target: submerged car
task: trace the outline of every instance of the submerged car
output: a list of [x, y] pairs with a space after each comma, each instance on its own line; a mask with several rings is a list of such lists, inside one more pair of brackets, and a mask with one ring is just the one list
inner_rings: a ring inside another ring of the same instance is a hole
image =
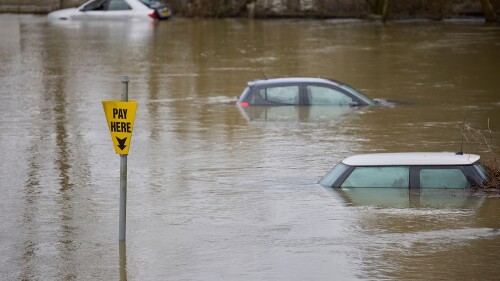
[[169, 6], [153, 0], [91, 0], [76, 8], [71, 8], [54, 11], [48, 14], [49, 19], [66, 20], [91, 20], [114, 19], [114, 20], [127, 19], [162, 20], [170, 18], [172, 14], [172, 12]]
[[238, 99], [237, 104], [243, 107], [254, 106], [281, 106], [285, 105], [302, 106], [324, 105], [335, 106], [360, 106], [377, 104], [378, 100], [373, 100], [354, 88], [344, 83], [330, 79], [318, 78], [297, 77], [295, 78], [280, 78], [250, 81]]
[[398, 188], [423, 189], [462, 189], [481, 185], [487, 178], [486, 172], [480, 163], [480, 156], [473, 154], [442, 152], [413, 152], [411, 153], [390, 153], [364, 154], [348, 157], [343, 160], [327, 173], [319, 182], [322, 186], [337, 188], [383, 188], [387, 187]]

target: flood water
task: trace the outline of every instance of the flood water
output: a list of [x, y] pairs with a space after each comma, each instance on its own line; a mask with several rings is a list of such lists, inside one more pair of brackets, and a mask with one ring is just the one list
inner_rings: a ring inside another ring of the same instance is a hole
[[[500, 198], [445, 192], [423, 194], [417, 198], [395, 190], [342, 191], [323, 188], [316, 183], [340, 159], [356, 153], [407, 151], [459, 151], [463, 143], [463, 151], [485, 155], [500, 135], [500, 28], [474, 21], [381, 23], [319, 20], [210, 20], [177, 18], [156, 24], [140, 22], [48, 22], [44, 16], [0, 15], [0, 280], [436, 280], [492, 280], [500, 277]], [[330, 77], [350, 84], [372, 97], [396, 101], [396, 106], [349, 109], [279, 107], [243, 112], [233, 103], [249, 80], [283, 76]], [[128, 162], [127, 237], [121, 248], [118, 239], [120, 157], [114, 152], [101, 102], [105, 100], [120, 100], [122, 75], [130, 76], [129, 99], [139, 101]], [[463, 121], [483, 133], [462, 136]]]

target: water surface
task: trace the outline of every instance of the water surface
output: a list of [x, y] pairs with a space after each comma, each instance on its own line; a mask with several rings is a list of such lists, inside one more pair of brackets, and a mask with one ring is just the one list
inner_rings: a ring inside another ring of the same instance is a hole
[[[445, 279], [449, 280], [494, 279], [500, 275], [500, 199], [441, 192], [414, 197], [403, 191], [340, 191], [323, 188], [315, 183], [338, 161], [352, 154], [369, 152], [424, 151], [463, 151], [488, 155], [488, 145], [499, 139], [500, 109], [498, 71], [500, 67], [500, 28], [476, 22], [375, 23], [320, 20], [211, 20], [174, 18], [162, 23], [124, 22], [49, 22], [42, 16], [0, 15], [0, 156], [0, 221], [0, 280], [310, 280], [416, 280]], [[309, 76], [333, 78], [348, 83], [372, 97], [397, 101], [397, 106], [339, 109], [282, 107], [243, 112], [233, 104], [248, 80], [282, 76]], [[121, 249], [118, 242], [119, 158], [114, 152], [100, 101], [120, 99], [122, 74], [130, 77], [129, 98], [139, 102], [128, 162], [127, 242]], [[462, 136], [463, 121], [482, 133]]]

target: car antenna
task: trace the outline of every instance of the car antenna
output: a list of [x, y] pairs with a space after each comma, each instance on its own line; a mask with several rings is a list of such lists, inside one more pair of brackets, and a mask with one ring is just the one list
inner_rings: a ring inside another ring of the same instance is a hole
[[465, 121], [465, 117], [464, 119], [461, 132], [461, 144], [460, 151], [455, 154], [457, 155], [463, 155], [463, 151], [464, 137]]

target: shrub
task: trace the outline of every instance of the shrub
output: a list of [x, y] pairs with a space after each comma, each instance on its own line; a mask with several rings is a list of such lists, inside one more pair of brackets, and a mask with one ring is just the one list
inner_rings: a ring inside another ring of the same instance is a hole
[[488, 175], [488, 180], [485, 182], [483, 184], [480, 188], [485, 189], [499, 189], [500, 187], [500, 161], [494, 157], [491, 159], [487, 159], [486, 161], [482, 161], [482, 164], [486, 170]]
[[462, 126], [462, 133], [463, 141], [471, 142], [477, 145], [482, 152], [481, 162], [486, 171], [488, 175], [488, 180], [481, 185], [478, 189], [500, 189], [500, 161], [497, 156], [498, 154], [495, 149], [495, 145], [493, 143], [493, 133], [490, 127], [490, 123], [488, 118], [488, 130], [479, 130], [472, 127], [468, 124], [464, 122]]

